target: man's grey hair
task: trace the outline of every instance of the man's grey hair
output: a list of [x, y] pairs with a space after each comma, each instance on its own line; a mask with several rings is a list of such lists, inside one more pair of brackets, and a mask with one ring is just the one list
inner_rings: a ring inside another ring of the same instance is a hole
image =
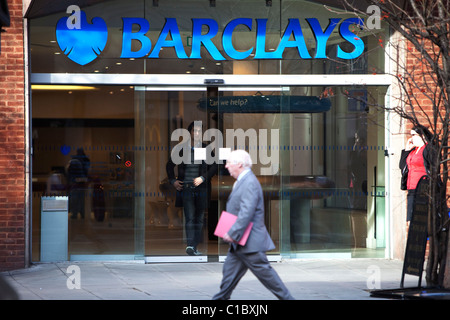
[[247, 151], [238, 149], [239, 150], [235, 150], [230, 153], [228, 159], [227, 157], [227, 162], [234, 164], [242, 164], [244, 168], [249, 169], [252, 167], [252, 160], [248, 152]]

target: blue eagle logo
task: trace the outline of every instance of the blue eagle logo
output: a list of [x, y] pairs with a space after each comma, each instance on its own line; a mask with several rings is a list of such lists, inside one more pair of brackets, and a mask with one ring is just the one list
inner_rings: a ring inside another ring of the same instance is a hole
[[88, 23], [85, 12], [80, 11], [80, 20], [78, 28], [72, 28], [68, 21], [68, 17], [61, 18], [58, 22], [56, 28], [56, 36], [57, 42], [60, 48], [67, 57], [80, 65], [85, 65], [95, 60], [105, 48], [108, 36], [108, 30], [105, 21], [101, 18], [97, 17], [92, 19], [92, 23]]

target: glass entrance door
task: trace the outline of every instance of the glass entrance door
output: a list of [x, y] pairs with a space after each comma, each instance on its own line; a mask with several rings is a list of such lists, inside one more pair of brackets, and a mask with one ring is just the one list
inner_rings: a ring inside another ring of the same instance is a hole
[[171, 88], [137, 87], [136, 92], [136, 105], [139, 110], [139, 128], [135, 135], [140, 138], [139, 144], [146, 147], [140, 154], [140, 171], [137, 175], [137, 182], [143, 195], [140, 205], [145, 214], [143, 225], [144, 234], [143, 241], [145, 248], [144, 253], [148, 262], [171, 261], [181, 261], [206, 262], [209, 254], [208, 249], [207, 227], [210, 207], [209, 194], [210, 176], [214, 170], [197, 151], [202, 149], [202, 132], [211, 126], [215, 126], [214, 120], [200, 104], [207, 98], [207, 87]]
[[[260, 182], [263, 190], [265, 213], [265, 224], [277, 248], [269, 253], [272, 257], [279, 257], [281, 248], [280, 237], [281, 226], [280, 213], [280, 193], [284, 169], [281, 165], [280, 143], [284, 140], [283, 135], [282, 125], [285, 120], [280, 110], [282, 87], [220, 87], [216, 98], [210, 99], [206, 105], [209, 110], [216, 110], [219, 121], [219, 127], [223, 137], [223, 148], [229, 150], [244, 149], [250, 154], [253, 163], [252, 170]], [[227, 169], [222, 167], [217, 178], [217, 191], [213, 192], [218, 201], [218, 217], [226, 208], [226, 203], [234, 182]], [[228, 250], [228, 244], [218, 238], [218, 253], [220, 261], [224, 260]]]

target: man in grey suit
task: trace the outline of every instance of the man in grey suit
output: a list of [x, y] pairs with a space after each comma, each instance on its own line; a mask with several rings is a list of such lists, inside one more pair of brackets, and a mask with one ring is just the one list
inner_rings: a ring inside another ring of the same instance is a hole
[[[220, 292], [213, 296], [213, 300], [225, 300], [230, 298], [232, 292], [249, 268], [264, 286], [280, 299], [293, 300], [293, 298], [267, 259], [266, 251], [274, 250], [275, 246], [264, 224], [264, 203], [261, 185], [251, 170], [252, 163], [250, 155], [245, 150], [235, 150], [230, 153], [225, 166], [236, 181], [227, 202], [226, 211], [239, 217], [223, 239], [231, 244], [223, 268], [223, 278], [220, 287]], [[250, 222], [254, 223], [248, 239], [244, 247], [237, 244]]]

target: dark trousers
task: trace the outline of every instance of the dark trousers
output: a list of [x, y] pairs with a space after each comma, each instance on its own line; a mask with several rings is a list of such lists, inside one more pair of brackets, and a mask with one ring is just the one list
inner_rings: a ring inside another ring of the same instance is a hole
[[196, 247], [202, 241], [203, 231], [203, 223], [206, 207], [207, 209], [207, 193], [206, 188], [200, 187], [195, 188], [191, 185], [185, 183], [183, 190], [183, 205], [184, 209], [185, 221], [186, 240], [188, 246]]
[[76, 220], [78, 213], [80, 213], [82, 219], [85, 215], [85, 189], [80, 187], [81, 188], [72, 188], [69, 193], [69, 210], [72, 214], [72, 218]]
[[413, 207], [415, 196], [416, 190], [414, 189], [408, 189], [407, 198], [407, 221], [411, 221], [413, 212]]
[[271, 266], [264, 252], [244, 253], [238, 248], [230, 247], [228, 254], [223, 266], [223, 278], [220, 287], [220, 292], [213, 296], [213, 300], [226, 300], [230, 299], [232, 292], [235, 288], [248, 269], [250, 269], [252, 272], [264, 286], [268, 289], [280, 300], [294, 300], [290, 293], [276, 272]]

